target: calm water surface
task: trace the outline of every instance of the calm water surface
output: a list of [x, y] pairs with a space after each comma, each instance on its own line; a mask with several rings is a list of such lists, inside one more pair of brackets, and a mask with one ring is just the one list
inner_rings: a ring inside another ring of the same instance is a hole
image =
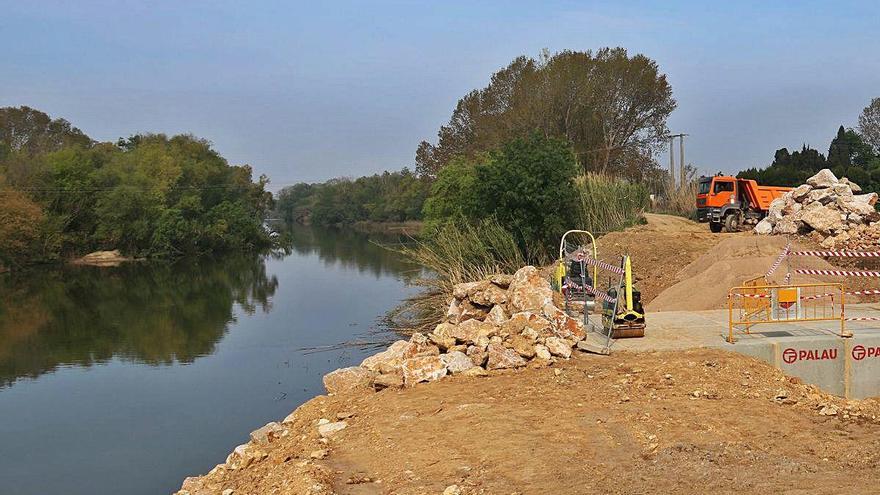
[[321, 375], [337, 367], [356, 364], [372, 350], [349, 347], [321, 352], [302, 351], [357, 339], [391, 338], [376, 321], [410, 292], [403, 281], [416, 270], [393, 253], [370, 243], [364, 235], [297, 227], [290, 255], [239, 256], [210, 261], [130, 264], [116, 268], [71, 267], [0, 276], [0, 495], [92, 494], [157, 494], [174, 492], [186, 476], [204, 473], [223, 460], [233, 447], [247, 440], [249, 432], [269, 421], [281, 419], [301, 403], [322, 392]]

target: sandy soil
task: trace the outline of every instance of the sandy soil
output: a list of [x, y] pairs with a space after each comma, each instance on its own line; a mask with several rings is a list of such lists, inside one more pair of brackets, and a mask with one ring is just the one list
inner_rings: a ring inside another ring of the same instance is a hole
[[[600, 258], [615, 264], [619, 263], [619, 255], [626, 254], [631, 256], [633, 271], [637, 287], [641, 291], [643, 304], [648, 304], [664, 290], [678, 281], [677, 274], [713, 246], [731, 236], [737, 237], [743, 234], [712, 234], [706, 225], [697, 223], [680, 217], [656, 214], [645, 214], [647, 224], [634, 227], [622, 232], [614, 232], [604, 235], [597, 240]], [[599, 280], [600, 286], [604, 286], [608, 281]]]
[[[667, 353], [618, 353], [610, 357], [580, 355], [549, 368], [498, 373], [486, 378], [455, 377], [409, 389], [340, 397], [318, 397], [296, 411], [287, 435], [264, 446], [266, 458], [238, 471], [219, 470], [188, 487], [192, 493], [218, 493], [231, 488], [235, 494], [339, 493], [344, 494], [440, 494], [450, 485], [458, 485], [461, 494], [718, 493], [873, 493], [880, 470], [880, 404], [874, 401], [857, 402], [827, 397], [757, 360], [715, 349]], [[345, 417], [349, 426], [322, 444], [315, 428], [319, 418], [335, 419]]]

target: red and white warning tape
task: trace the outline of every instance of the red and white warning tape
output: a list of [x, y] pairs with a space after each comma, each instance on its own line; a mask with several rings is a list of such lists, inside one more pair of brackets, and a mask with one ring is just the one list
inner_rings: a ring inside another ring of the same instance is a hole
[[597, 260], [587, 257], [583, 260], [590, 265], [596, 266], [604, 270], [610, 271], [619, 275], [623, 275], [624, 271], [622, 268]]
[[847, 317], [846, 316], [845, 321], [880, 321], [880, 317]]
[[772, 296], [769, 294], [745, 294], [735, 293], [732, 295], [737, 297], [756, 298], [769, 298]]
[[592, 287], [588, 285], [585, 285], [584, 288], [587, 292], [596, 296], [613, 305], [617, 300], [606, 293]]
[[871, 289], [873, 290], [869, 290], [855, 291], [847, 292], [844, 294], [851, 295], [876, 295], [880, 294], [880, 290], [875, 290]]
[[783, 261], [788, 255], [790, 250], [791, 244], [789, 242], [780, 254], [768, 271], [765, 276], [768, 278], [776, 271]]
[[792, 256], [807, 256], [830, 257], [880, 257], [880, 251], [848, 251], [844, 250], [838, 251], [813, 251], [810, 250], [806, 251], [796, 251], [788, 253]]
[[[870, 290], [854, 291], [844, 292], [848, 295], [880, 295], [880, 290], [875, 290]], [[800, 299], [804, 301], [836, 296], [835, 295], [838, 293], [825, 293], [803, 297]], [[757, 298], [770, 298], [771, 294], [734, 294], [734, 296], [740, 297]]]
[[814, 269], [796, 269], [794, 273], [812, 275], [844, 276], [861, 277], [880, 277], [880, 271], [856, 271], [836, 270]]
[[818, 299], [826, 297], [832, 297], [836, 294], [832, 293], [823, 293], [825, 294], [820, 294], [809, 296], [802, 297], [801, 300], [805, 301]]

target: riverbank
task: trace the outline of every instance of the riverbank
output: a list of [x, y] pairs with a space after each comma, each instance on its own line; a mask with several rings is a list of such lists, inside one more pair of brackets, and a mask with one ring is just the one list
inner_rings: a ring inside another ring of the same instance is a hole
[[[578, 321], [560, 314], [558, 296], [550, 292], [545, 275], [530, 266], [512, 275], [456, 286], [445, 320], [429, 335], [416, 334], [409, 342], [400, 341], [356, 367], [339, 369], [323, 378], [328, 393], [306, 403], [280, 423], [270, 423], [205, 476], [187, 479], [180, 493], [325, 493], [474, 494], [508, 492], [533, 493], [638, 493], [659, 488], [663, 493], [745, 492], [768, 493], [796, 486], [807, 492], [857, 490], [872, 479], [880, 459], [871, 446], [880, 441], [880, 405], [876, 400], [852, 401], [830, 396], [757, 360], [721, 350], [702, 348], [670, 352], [616, 352], [611, 356], [586, 355], [571, 349], [584, 337]], [[718, 261], [764, 272], [771, 261], [751, 251], [756, 236], [745, 234], [712, 235], [704, 227], [680, 218], [649, 214], [647, 224], [599, 238], [600, 253], [631, 253], [644, 302], [664, 301], [662, 293]], [[698, 303], [713, 306], [716, 302], [702, 299]], [[674, 304], [689, 304], [686, 296]]]
[[419, 235], [424, 227], [424, 223], [420, 221], [392, 222], [364, 222], [357, 222], [351, 226], [360, 232], [382, 234], [399, 234], [411, 236]]
[[714, 492], [770, 493], [796, 488], [804, 492], [858, 492], [873, 484], [879, 458], [874, 446], [880, 439], [880, 405], [875, 401], [854, 402], [827, 396], [757, 360], [722, 351], [707, 349], [675, 352], [619, 353], [609, 357], [580, 354], [552, 366], [490, 372], [487, 378], [456, 376], [414, 388], [320, 396], [304, 404], [277, 426], [251, 435], [252, 439], [204, 477], [187, 479], [179, 494], [226, 493], [328, 494], [333, 493], [463, 494], [492, 493], [641, 493], [647, 490], [688, 494]]

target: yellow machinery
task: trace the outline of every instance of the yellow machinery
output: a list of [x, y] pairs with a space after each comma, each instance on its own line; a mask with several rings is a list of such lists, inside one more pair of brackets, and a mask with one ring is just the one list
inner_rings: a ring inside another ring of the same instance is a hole
[[614, 299], [613, 303], [606, 300], [603, 306], [603, 316], [606, 326], [611, 326], [611, 338], [626, 338], [643, 337], [645, 333], [645, 318], [644, 311], [641, 301], [640, 292], [633, 288], [631, 261], [629, 256], [624, 256], [622, 262], [623, 273], [618, 289], [611, 288], [607, 293]]
[[[595, 239], [590, 232], [582, 230], [570, 230], [564, 234], [560, 243], [559, 258], [553, 274], [553, 287], [565, 295], [567, 312], [582, 300], [584, 323], [588, 328], [594, 327], [606, 340], [603, 345], [594, 347], [604, 349], [604, 354], [608, 353], [612, 339], [621, 338], [643, 337], [645, 333], [645, 318], [640, 292], [634, 288], [630, 256], [623, 256], [619, 267], [599, 261]], [[566, 251], [566, 237], [572, 234], [583, 234], [589, 238], [591, 249], [580, 247]], [[609, 281], [607, 294], [597, 288], [599, 269], [616, 274], [619, 278], [616, 285]], [[589, 316], [600, 300], [602, 304], [602, 320], [603, 324], [601, 329], [590, 323]], [[587, 265], [593, 268], [588, 272]], [[597, 349], [589, 348], [592, 353]]]

